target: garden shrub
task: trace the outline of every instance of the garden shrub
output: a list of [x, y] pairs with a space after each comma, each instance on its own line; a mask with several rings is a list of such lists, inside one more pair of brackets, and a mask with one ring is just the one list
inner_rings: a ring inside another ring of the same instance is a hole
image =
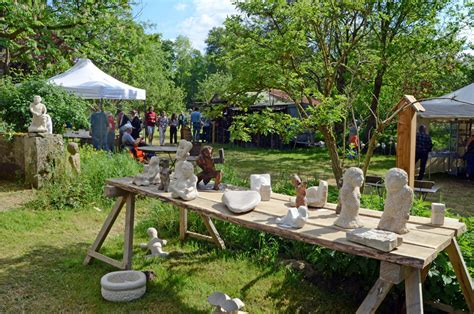
[[70, 93], [59, 87], [49, 84], [43, 80], [30, 78], [30, 80], [25, 81], [20, 84], [13, 84], [9, 79], [0, 79], [0, 111], [3, 121], [13, 127], [16, 132], [26, 132], [31, 120], [31, 114], [29, 110], [29, 105], [33, 100], [33, 95], [40, 95], [42, 98], [42, 102], [46, 105], [48, 113], [51, 117], [53, 124], [53, 133], [63, 133], [64, 126], [69, 123], [76, 128], [88, 128], [89, 124], [89, 114], [91, 106], [88, 102]]

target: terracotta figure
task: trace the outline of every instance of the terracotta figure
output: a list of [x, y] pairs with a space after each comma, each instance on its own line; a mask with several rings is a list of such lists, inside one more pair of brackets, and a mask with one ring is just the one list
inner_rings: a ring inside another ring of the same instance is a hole
[[200, 155], [196, 162], [197, 164], [203, 171], [197, 175], [198, 180], [197, 184], [202, 181], [206, 184], [212, 179], [214, 178], [214, 190], [219, 190], [219, 185], [221, 181], [223, 173], [219, 170], [216, 170], [212, 156], [213, 148], [210, 146], [204, 146], [201, 150]]

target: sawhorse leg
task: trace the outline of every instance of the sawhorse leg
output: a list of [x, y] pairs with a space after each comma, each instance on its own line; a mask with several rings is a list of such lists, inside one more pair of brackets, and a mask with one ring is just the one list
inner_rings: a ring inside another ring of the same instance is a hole
[[220, 249], [225, 249], [225, 244], [212, 221], [209, 217], [203, 214], [199, 214], [205, 225], [207, 229], [210, 236], [201, 234], [187, 230], [187, 216], [188, 210], [185, 208], [180, 208], [180, 240], [185, 240], [188, 236], [191, 237], [215, 243]]
[[470, 312], [473, 313], [474, 311], [474, 289], [472, 280], [466, 266], [459, 247], [455, 238], [453, 238], [451, 243], [445, 250], [448, 254], [448, 256], [456, 274], [457, 279], [459, 283]]
[[398, 284], [405, 280], [405, 289], [407, 309], [407, 313], [423, 313], [423, 304], [421, 286], [421, 273], [420, 269], [413, 268], [382, 261], [380, 267], [380, 274], [378, 279], [363, 302], [358, 309], [356, 313], [358, 314], [367, 313], [374, 313], [382, 302], [394, 284]]
[[[88, 265], [94, 258], [102, 261], [120, 269], [131, 269], [132, 263], [131, 264], [133, 244], [133, 230], [135, 206], [135, 195], [131, 193], [124, 193], [118, 197], [114, 206], [105, 221], [94, 242], [88, 251], [84, 261], [84, 265]], [[125, 229], [124, 236], [124, 253], [122, 262], [116, 260], [99, 253], [101, 247], [112, 227], [121, 210], [126, 203]]]

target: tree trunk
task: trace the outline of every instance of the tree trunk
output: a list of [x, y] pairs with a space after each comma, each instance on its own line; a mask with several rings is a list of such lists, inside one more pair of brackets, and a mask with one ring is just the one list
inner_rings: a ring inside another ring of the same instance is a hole
[[338, 188], [340, 188], [341, 181], [342, 175], [342, 169], [341, 164], [337, 150], [336, 140], [330, 126], [324, 125], [320, 125], [318, 128], [325, 138], [326, 144], [331, 161], [331, 164]]
[[386, 70], [386, 65], [382, 65], [382, 66], [377, 72], [376, 79], [375, 77], [370, 109], [371, 110], [367, 124], [365, 134], [365, 142], [369, 142], [372, 137], [372, 132], [376, 126], [376, 116], [378, 116], [378, 108], [379, 98], [381, 90], [383, 83], [383, 77]]

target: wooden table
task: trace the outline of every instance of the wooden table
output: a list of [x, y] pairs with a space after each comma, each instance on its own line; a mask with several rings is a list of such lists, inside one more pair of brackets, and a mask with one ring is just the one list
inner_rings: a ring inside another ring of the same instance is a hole
[[174, 166], [175, 161], [175, 157], [171, 154], [177, 152], [177, 146], [163, 146], [153, 145], [150, 145], [146, 146], [141, 146], [137, 148], [143, 152], [155, 154], [162, 153], [167, 153], [171, 162], [171, 166]]
[[[178, 199], [172, 199], [170, 193], [158, 191], [156, 186], [141, 187], [133, 185], [131, 177], [107, 180], [106, 195], [118, 198], [92, 246], [88, 251], [84, 263], [88, 264], [94, 257], [121, 269], [131, 269], [135, 204], [135, 195], [141, 195], [156, 198], [172, 203], [180, 208], [180, 239], [184, 240], [188, 236], [213, 242], [222, 248], [226, 248], [224, 243], [211, 220], [213, 218], [240, 225], [249, 228], [270, 233], [287, 238], [321, 246], [347, 253], [381, 260], [380, 276], [359, 308], [357, 313], [372, 313], [377, 309], [393, 285], [405, 281], [407, 313], [422, 313], [423, 306], [421, 285], [427, 275], [430, 264], [442, 250], [446, 251], [454, 268], [468, 305], [472, 312], [474, 304], [472, 283], [455, 238], [466, 231], [466, 226], [455, 219], [446, 218], [444, 226], [440, 227], [430, 225], [430, 219], [411, 215], [407, 227], [411, 231], [403, 236], [403, 244], [393, 251], [388, 253], [354, 243], [346, 240], [346, 230], [333, 225], [336, 218], [335, 204], [327, 204], [326, 208], [310, 210], [309, 219], [305, 226], [299, 230], [281, 228], [275, 224], [275, 218], [287, 214], [289, 196], [273, 193], [270, 201], [261, 203], [251, 212], [239, 215], [231, 213], [221, 202], [222, 192], [216, 191], [199, 191], [199, 197], [194, 200], [186, 202]], [[103, 255], [98, 252], [120, 211], [126, 203], [126, 218], [123, 262], [120, 262]], [[203, 220], [210, 235], [199, 234], [187, 230], [187, 210], [195, 211]], [[375, 228], [378, 224], [382, 212], [366, 209], [360, 209], [360, 218], [365, 227]]]
[[91, 144], [92, 142], [92, 137], [89, 133], [89, 131], [69, 131], [71, 132], [67, 132], [62, 135], [64, 139], [73, 139], [71, 140], [79, 139], [81, 144], [87, 144], [85, 143]]

